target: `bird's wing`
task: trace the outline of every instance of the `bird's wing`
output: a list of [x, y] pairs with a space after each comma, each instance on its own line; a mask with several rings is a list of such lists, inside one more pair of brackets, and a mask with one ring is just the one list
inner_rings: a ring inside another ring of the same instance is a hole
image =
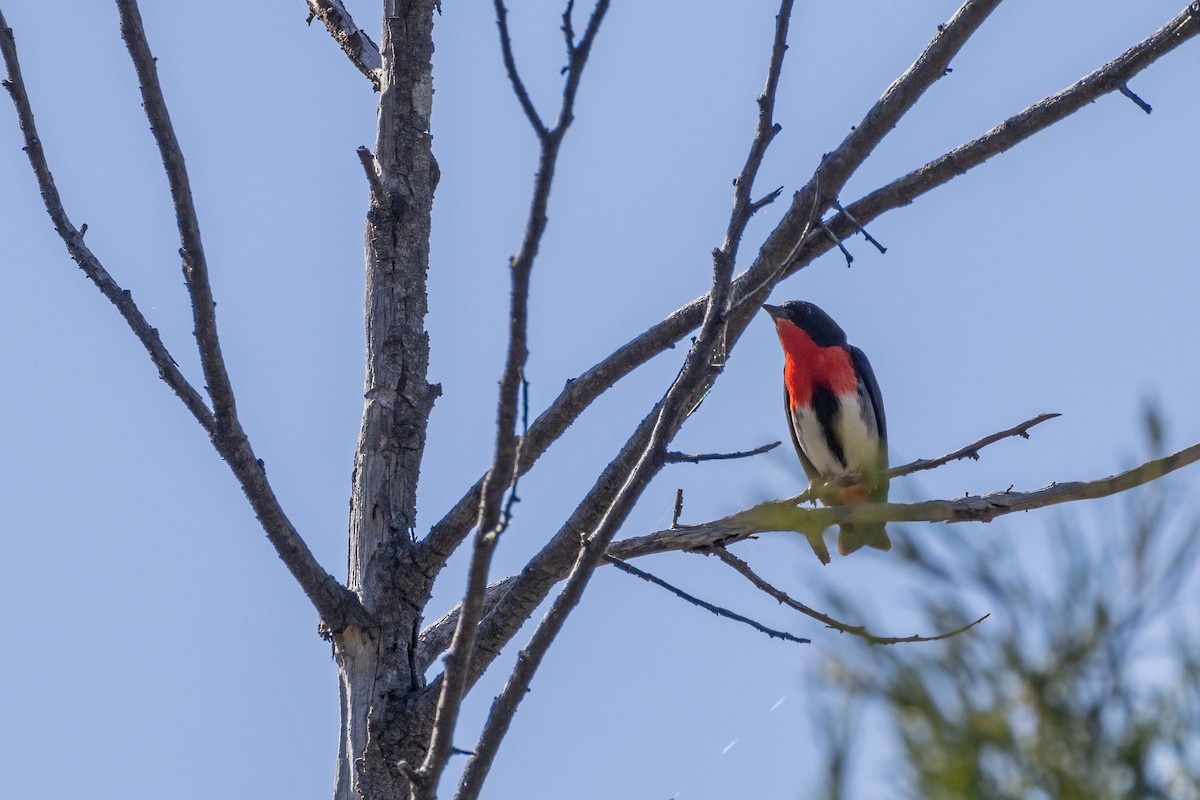
[[[856, 371], [870, 400], [874, 413], [880, 440], [880, 462], [877, 466], [881, 472], [886, 471], [888, 466], [886, 419], [880, 389], [870, 364], [865, 354], [858, 348], [849, 345], [849, 350]], [[872, 500], [876, 502], [886, 502], [888, 493], [889, 480], [881, 474], [878, 478], [870, 481], [869, 489]]]
[[871, 366], [865, 354], [857, 347], [849, 346], [848, 348], [856, 371], [865, 386], [873, 408], [880, 438], [885, 444], [887, 438], [885, 413], [879, 387]]

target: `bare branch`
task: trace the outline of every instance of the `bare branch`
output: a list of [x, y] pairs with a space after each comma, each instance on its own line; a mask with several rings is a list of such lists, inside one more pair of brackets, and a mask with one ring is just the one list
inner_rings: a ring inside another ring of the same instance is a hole
[[[983, 135], [952, 150], [851, 204], [847, 209], [861, 224], [867, 224], [888, 211], [910, 204], [918, 197], [998, 155], [1085, 107], [1104, 95], [1115, 91], [1157, 60], [1200, 33], [1200, 11], [1195, 11], [1191, 5], [1161, 28], [1120, 55], [1070, 86], [1032, 105], [996, 126]], [[830, 248], [829, 244], [810, 237], [799, 250], [789, 273], [796, 271]], [[858, 226], [851, 223], [847, 216], [838, 214], [829, 223], [830, 228], [846, 237]]]
[[713, 554], [748, 580], [759, 589], [779, 602], [836, 630], [862, 638], [872, 644], [887, 645], [905, 643], [930, 642], [949, 638], [962, 633], [980, 623], [991, 614], [986, 614], [973, 622], [954, 630], [931, 636], [885, 637], [874, 635], [867, 631], [864, 626], [851, 626], [813, 609], [794, 599], [755, 573], [747, 563], [727, 551], [726, 547], [718, 546], [710, 549], [696, 552], [703, 555]]
[[[494, 0], [505, 63], [515, 91], [537, 133], [541, 145], [539, 164], [530, 212], [521, 246], [510, 262], [512, 286], [510, 303], [508, 349], [497, 405], [497, 430], [493, 462], [482, 484], [475, 540], [460, 614], [440, 682], [440, 694], [426, 758], [412, 777], [415, 797], [433, 799], [441, 775], [452, 752], [452, 738], [463, 697], [467, 691], [479, 620], [482, 616], [490, 564], [497, 543], [507, 524], [519, 471], [521, 444], [525, 437], [517, 435], [516, 424], [527, 357], [528, 297], [532, 270], [547, 223], [548, 202], [562, 141], [573, 119], [573, 109], [579, 85], [595, 37], [609, 5], [609, 0], [598, 0], [581, 41], [571, 52], [558, 121], [552, 130], [546, 131], [531, 103], [515, 67], [506, 22], [506, 11], [502, 0]], [[510, 490], [510, 501], [506, 507], [502, 499], [506, 489]]]
[[[909, 68], [896, 79], [835, 150], [825, 156], [807, 184], [793, 196], [792, 206], [762, 248], [759, 258], [746, 275], [748, 290], [745, 294], [758, 294], [765, 285], [795, 271], [791, 263], [799, 261], [798, 246], [805, 240], [814, 206], [818, 218], [836, 201], [846, 183], [883, 139], [932, 84], [945, 75], [951, 61], [999, 4], [1001, 0], [966, 0], [949, 21], [939, 26], [936, 34]], [[850, 234], [829, 232], [836, 239]], [[826, 231], [813, 231], [811, 235], [820, 236]], [[848, 263], [853, 259], [843, 247]], [[803, 258], [803, 264], [811, 261], [812, 257]]]
[[882, 522], [988, 522], [1000, 516], [1068, 502], [1105, 497], [1131, 489], [1200, 460], [1200, 443], [1168, 456], [1148, 462], [1117, 475], [1091, 481], [1057, 483], [1029, 492], [1002, 491], [983, 495], [970, 495], [951, 500], [933, 500], [906, 504], [872, 503], [824, 508], [798, 508], [789, 500], [765, 502], [745, 511], [706, 524], [678, 527], [624, 540], [613, 545], [609, 554], [624, 560], [659, 552], [700, 549], [724, 545], [767, 531], [803, 531], [849, 523]]
[[25, 143], [24, 149], [30, 162], [45, 206], [57, 233], [63, 241], [70, 256], [100, 291], [116, 308], [149, 355], [161, 378], [180, 399], [191, 414], [210, 435], [214, 432], [213, 416], [204, 399], [183, 375], [155, 328], [151, 326], [133, 300], [130, 292], [122, 288], [110, 275], [84, 241], [85, 226], [76, 229], [67, 215], [44, 153], [20, 68], [13, 32], [6, 24], [0, 11], [0, 46], [8, 73], [4, 85], [14, 104]]
[[788, 47], [787, 40], [793, 4], [793, 0], [783, 0], [777, 13], [774, 36], [765, 85], [757, 100], [759, 111], [755, 131], [743, 169], [735, 180], [734, 205], [725, 239], [720, 249], [724, 257], [731, 264], [735, 262], [740, 241], [751, 218], [761, 208], [775, 200], [783, 190], [781, 186], [757, 202], [751, 200], [751, 193], [767, 149], [782, 127], [774, 122], [774, 108], [784, 57]]
[[340, 0], [306, 0], [310, 11], [308, 21], [310, 25], [313, 18], [319, 18], [333, 37], [337, 41], [353, 65], [371, 81], [377, 92], [381, 85], [380, 72], [382, 68], [382, 59], [378, 46], [354, 22], [351, 16]]
[[1014, 427], [984, 437], [971, 444], [950, 453], [934, 459], [919, 459], [908, 464], [890, 469], [886, 474], [888, 478], [899, 477], [921, 471], [933, 469], [953, 461], [967, 458], [979, 460], [979, 450], [989, 445], [1010, 437], [1017, 436], [1028, 439], [1030, 428], [1049, 420], [1062, 416], [1058, 413], [1046, 413], [1025, 421]]
[[846, 266], [849, 268], [852, 264], [854, 258], [838, 236], [823, 222], [819, 226], [823, 231], [833, 242], [841, 252], [846, 261]]
[[572, 57], [575, 46], [575, 34], [572, 20], [574, 5], [574, 0], [567, 0], [565, 8], [562, 17], [563, 22], [561, 30], [563, 32], [568, 58]]
[[[339, 630], [351, 624], [367, 626], [372, 622], [356, 598], [322, 568], [281, 509], [267, 481], [262, 466], [243, 437], [239, 440], [221, 437], [222, 423], [208, 408], [199, 394], [185, 379], [154, 328], [150, 326], [126, 290], [122, 290], [83, 241], [82, 230], [76, 230], [67, 217], [42, 149], [19, 66], [13, 35], [0, 14], [0, 42], [9, 77], [6, 84], [17, 111], [29, 158], [49, 214], [70, 255], [117, 309], [148, 353], [163, 379], [212, 438], [217, 450], [233, 470], [276, 551], [318, 611], [324, 630]], [[122, 17], [138, 11], [121, 5]]]
[[887, 249], [868, 232], [863, 225], [840, 205], [835, 199], [831, 204], [837, 211], [845, 215], [852, 225], [854, 225], [867, 241], [875, 247], [880, 254], [886, 254]]
[[621, 560], [610, 556], [605, 556], [605, 560], [622, 571], [665, 589], [688, 602], [722, 617], [743, 623], [772, 638], [777, 638], [796, 643], [811, 643], [809, 639], [797, 637], [789, 633], [772, 629], [744, 616], [696, 597], [649, 573], [632, 566]]
[[780, 197], [784, 187], [780, 186], [758, 200], [751, 203], [750, 209], [752, 214], [756, 213], [763, 208], [772, 203]]
[[697, 464], [708, 461], [741, 459], [751, 457], [771, 451], [780, 445], [780, 440], [751, 450], [728, 453], [688, 454], [675, 451], [668, 451], [664, 457], [665, 463], [690, 463]]
[[143, 106], [162, 157], [172, 197], [180, 236], [185, 279], [191, 301], [196, 338], [207, 388], [213, 403], [214, 424], [211, 433], [213, 444], [234, 472], [273, 546], [320, 613], [326, 630], [340, 630], [349, 624], [370, 625], [370, 619], [356, 597], [321, 567], [281, 507], [266, 476], [263, 462], [255, 455], [238, 419], [233, 391], [221, 352], [208, 271], [185, 163], [169, 117], [157, 75], [156, 61], [149, 49], [136, 0], [117, 0], [122, 32], [141, 85]]
[[[537, 111], [519, 74], [512, 48], [511, 38], [507, 24], [508, 12], [503, 0], [494, 0], [495, 13], [499, 34], [504, 65], [514, 92], [529, 122], [540, 140], [548, 134], [548, 130]], [[572, 47], [571, 53], [572, 59], [574, 54]], [[569, 10], [567, 18], [569, 23]]]
[[160, 152], [170, 188], [180, 237], [184, 276], [191, 303], [196, 337], [207, 388], [212, 401], [216, 425], [215, 438], [235, 438], [241, 435], [233, 392], [221, 352], [215, 317], [215, 309], [200, 232], [184, 158], [170, 120], [157, 75], [156, 60], [150, 51], [136, 0], [117, 0], [122, 33], [139, 79], [144, 109]]

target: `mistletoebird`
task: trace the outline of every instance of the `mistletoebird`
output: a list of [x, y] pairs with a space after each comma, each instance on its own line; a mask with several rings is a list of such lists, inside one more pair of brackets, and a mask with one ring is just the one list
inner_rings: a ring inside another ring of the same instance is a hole
[[[845, 332], [830, 316], [811, 302], [791, 301], [778, 306], [764, 305], [763, 309], [773, 318], [784, 353], [785, 415], [797, 454], [810, 483], [817, 484], [836, 480], [842, 483], [823, 495], [821, 500], [829, 505], [886, 501], [888, 492], [886, 423], [881, 393], [869, 361], [861, 350], [848, 344]], [[883, 523], [842, 524], [838, 540], [838, 551], [843, 557], [865, 546], [887, 551], [891, 545]]]

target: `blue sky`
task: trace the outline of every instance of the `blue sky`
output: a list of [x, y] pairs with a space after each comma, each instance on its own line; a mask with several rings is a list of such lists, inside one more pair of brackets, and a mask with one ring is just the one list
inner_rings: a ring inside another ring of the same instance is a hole
[[[269, 547], [231, 476], [110, 307], [68, 259], [41, 206], [11, 112], [0, 110], [0, 360], [6, 372], [0, 399], [0, 604], [9, 609], [7, 657], [0, 663], [0, 795], [47, 798], [328, 797], [337, 726], [335, 668], [312, 611]], [[783, 284], [773, 300], [808, 298], [828, 310], [871, 357], [887, 406], [893, 463], [942, 453], [1044, 411], [1065, 414], [1033, 435], [920, 479], [919, 494], [934, 497], [1104, 476], [1131, 465], [1139, 452], [1138, 411], [1151, 396], [1166, 410], [1172, 450], [1200, 440], [1194, 343], [1200, 264], [1197, 212], [1200, 47], [1194, 40], [1145, 71], [1130, 87], [1155, 107], [1150, 116], [1113, 94], [1025, 144], [870, 226], [886, 256], [855, 239], [852, 270], [833, 252]], [[362, 222], [368, 192], [354, 150], [373, 141], [374, 94], [298, 0], [273, 0], [230, 9], [147, 0], [142, 11], [191, 176], [218, 303], [218, 319], [244, 422], [293, 521], [327, 568], [342, 576], [351, 460], [362, 403]], [[535, 414], [571, 377], [705, 289], [753, 125], [776, 3], [615, 3], [597, 42], [563, 153], [533, 287], [529, 374]], [[807, 647], [773, 642], [621, 574], [599, 573], [536, 680], [492, 775], [491, 797], [804, 798], [818, 747], [805, 678], [839, 638], [777, 608], [709, 559], [673, 554], [639, 564], [693, 591], [815, 641]], [[436, 198], [430, 292], [431, 378], [444, 386], [431, 423], [418, 526], [428, 527], [487, 466], [503, 342], [508, 256], [520, 242], [537, 149], [502, 72], [489, 2], [446, 2], [436, 28], [434, 147], [443, 172]], [[199, 380], [167, 191], [111, 3], [5, 2], [50, 163], [73, 221], [88, 224], [88, 242], [158, 328], [187, 374]], [[853, 200], [1093, 70], [1176, 15], [1182, 1], [1013, 3], [1004, 4], [847, 186], [842, 202]], [[783, 126], [760, 176], [760, 189], [796, 189], [956, 8], [954, 1], [799, 3], [776, 114]], [[496, 556], [496, 577], [515, 571], [558, 524], [678, 368], [682, 349], [665, 354], [596, 404], [523, 482], [516, 520]], [[780, 399], [780, 352], [766, 317], [748, 331], [720, 383], [676, 441], [683, 451], [742, 449], [786, 437]], [[751, 461], [670, 468], [655, 483], [622, 533], [630, 536], [667, 525], [675, 488], [685, 490], [684, 522], [705, 520], [801, 488], [800, 465], [785, 448]], [[883, 554], [866, 553], [820, 568], [804, 544], [782, 534], [745, 544], [739, 552], [803, 600], [829, 585], [864, 586], [875, 629], [901, 634], [909, 599]], [[521, 69], [544, 116], [556, 106], [563, 57], [557, 3], [513, 3], [511, 19]], [[977, 527], [907, 527], [901, 536], [1008, 538], [1033, 547], [1058, 511]], [[479, 687], [456, 739], [469, 748], [510, 655]], [[780, 213], [768, 207], [751, 226], [742, 251], [748, 259]], [[460, 595], [457, 560], [430, 608], [438, 616]], [[346, 5], [371, 30], [378, 10], [363, 0]], [[861, 796], [887, 796], [865, 776]]]

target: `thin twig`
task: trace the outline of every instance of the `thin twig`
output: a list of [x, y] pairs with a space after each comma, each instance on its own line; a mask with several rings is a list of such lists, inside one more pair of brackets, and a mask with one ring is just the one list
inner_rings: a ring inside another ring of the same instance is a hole
[[889, 478], [899, 477], [921, 471], [933, 469], [953, 461], [967, 458], [978, 460], [980, 456], [978, 451], [989, 445], [1010, 437], [1017, 436], [1028, 439], [1030, 429], [1044, 422], [1062, 415], [1058, 413], [1044, 413], [1010, 428], [984, 437], [964, 447], [934, 459], [919, 459], [908, 464], [890, 469], [885, 475]]
[[[967, 458], [979, 460], [979, 452], [983, 447], [1014, 436], [1029, 439], [1029, 428], [1062, 415], [1057, 413], [1046, 413], [1038, 416], [1013, 427], [984, 437], [964, 447], [934, 459], [920, 459], [888, 470], [882, 474], [889, 479], [905, 476], [920, 471], [931, 470], [951, 462]], [[859, 476], [852, 475], [811, 485], [802, 492], [788, 499], [788, 503], [797, 504], [815, 501], [829, 495], [831, 491], [843, 486], [848, 486], [861, 481]]]
[[741, 459], [756, 456], [770, 451], [781, 445], [780, 440], [751, 450], [726, 453], [690, 454], [673, 451], [668, 451], [664, 458], [666, 463], [690, 463], [697, 464], [708, 461]]
[[[495, 13], [505, 68], [514, 92], [528, 120], [539, 138], [544, 138], [549, 132], [537, 111], [519, 74], [512, 48], [511, 38], [507, 24], [508, 11], [503, 0], [494, 0]], [[571, 47], [571, 57], [574, 58], [574, 48]]]
[[[701, 526], [680, 525], [678, 521], [682, 508], [682, 489], [676, 494], [676, 508], [670, 529], [614, 542], [607, 551], [607, 555], [624, 560], [665, 552], [693, 550], [704, 553], [754, 534], [776, 529], [766, 525], [748, 531], [745, 525], [718, 525], [739, 516]], [[1111, 478], [1086, 484], [1053, 484], [1042, 492], [1062, 491], [1059, 487], [1070, 487], [1067, 493], [1083, 495], [1078, 497], [1054, 496], [1040, 498], [1039, 504], [1012, 508], [1002, 513], [1011, 513], [1060, 502], [1104, 496], [1126, 490], [1173, 470], [1200, 459], [1200, 444], [1156, 462], [1149, 462], [1136, 469]], [[430, 662], [443, 649], [448, 638], [445, 631], [457, 619], [457, 609], [421, 633], [423, 651]], [[986, 508], [993, 498], [1021, 498], [1023, 493], [1013, 493], [1011, 485], [1005, 492], [986, 496], [934, 502]], [[514, 585], [517, 577], [509, 577], [489, 586], [488, 603], [497, 603]], [[984, 439], [938, 460], [947, 461], [969, 449], [983, 447]], [[922, 504], [912, 506], [882, 505], [872, 507], [879, 509], [912, 509]], [[764, 506], [781, 505], [786, 506], [799, 500], [795, 497]], [[1033, 427], [1033, 420], [1002, 433], [1012, 434], [1022, 427]], [[911, 513], [904, 517], [890, 516], [886, 518], [916, 521]], [[973, 518], [987, 520], [977, 513]], [[961, 521], [940, 519], [932, 521]]]
[[834, 243], [842, 253], [846, 261], [846, 267], [851, 267], [854, 257], [845, 246], [840, 238], [823, 222], [819, 226], [824, 232]]
[[[579, 84], [597, 33], [607, 10], [609, 0], [599, 0], [579, 44], [572, 49], [558, 120], [552, 130], [547, 130], [539, 117], [517, 72], [506, 21], [507, 11], [502, 0], [495, 0], [495, 11], [505, 65], [515, 92], [540, 141], [540, 156], [529, 215], [520, 248], [510, 261], [511, 286], [508, 346], [497, 405], [497, 427], [493, 461], [481, 489], [475, 540], [460, 615], [440, 682], [439, 697], [428, 748], [423, 762], [412, 776], [414, 798], [434, 799], [440, 778], [452, 751], [452, 739], [461, 705], [469, 685], [470, 666], [475, 654], [475, 642], [486, 596], [488, 574], [496, 545], [511, 518], [524, 436], [518, 436], [515, 430], [522, 386], [526, 396], [524, 434], [528, 424], [528, 385], [523, 374], [528, 357], [528, 299], [532, 270], [547, 223], [547, 209], [561, 143], [571, 123]], [[468, 773], [480, 757], [475, 754], [468, 763]], [[510, 492], [507, 504], [502, 501], [506, 489]]]
[[217, 437], [240, 435], [235, 400], [221, 351], [215, 316], [215, 309], [198, 221], [183, 155], [171, 123], [157, 74], [156, 60], [150, 51], [136, 0], [117, 0], [122, 34], [139, 80], [144, 109], [161, 156], [171, 192], [180, 239], [185, 282], [190, 297], [196, 338], [207, 388], [215, 416]]
[[574, 0], [567, 0], [567, 2], [562, 17], [563, 23], [561, 29], [563, 33], [568, 57], [568, 61], [573, 57], [575, 48], [575, 33], [573, 27], [572, 17], [574, 6]]
[[991, 614], [986, 614], [969, 624], [954, 630], [931, 636], [884, 637], [872, 634], [866, 630], [864, 626], [853, 626], [839, 621], [830, 616], [809, 607], [791, 597], [758, 575], [746, 562], [730, 553], [725, 547], [718, 546], [710, 549], [696, 552], [703, 555], [713, 554], [748, 580], [759, 589], [779, 602], [836, 630], [862, 638], [872, 644], [887, 645], [905, 643], [930, 642], [953, 637], [979, 624]]
[[619, 559], [605, 555], [605, 560], [622, 571], [665, 589], [684, 600], [719, 616], [745, 624], [772, 638], [777, 638], [797, 643], [808, 644], [810, 640], [770, 628], [756, 621], [701, 599], [676, 587], [652, 574], [639, 569]]
[[847, 219], [851, 222], [869, 243], [876, 247], [880, 254], [886, 254], [887, 249], [879, 242], [848, 212], [842, 207], [838, 201], [834, 200], [831, 204], [838, 212], [845, 215]]

